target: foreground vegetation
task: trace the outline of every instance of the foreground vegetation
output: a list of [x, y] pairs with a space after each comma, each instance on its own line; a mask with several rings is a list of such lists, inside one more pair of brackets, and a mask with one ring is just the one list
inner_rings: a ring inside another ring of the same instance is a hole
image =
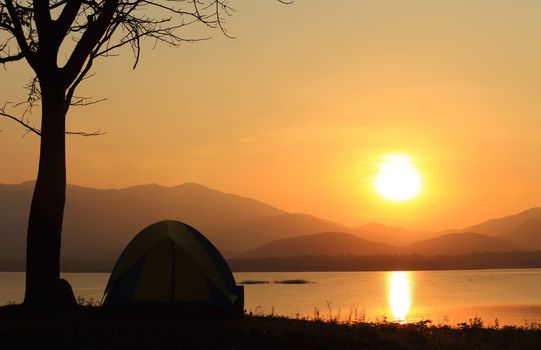
[[100, 308], [84, 306], [74, 310], [52, 313], [27, 312], [15, 305], [0, 307], [0, 342], [2, 350], [28, 348], [85, 349], [275, 349], [476, 349], [541, 349], [541, 328], [536, 326], [522, 327], [485, 328], [479, 320], [453, 327], [431, 325], [428, 321], [411, 324], [353, 322], [355, 323], [341, 323], [267, 316], [247, 316], [237, 319], [214, 317], [181, 317], [177, 315], [151, 314], [112, 314], [103, 312]]

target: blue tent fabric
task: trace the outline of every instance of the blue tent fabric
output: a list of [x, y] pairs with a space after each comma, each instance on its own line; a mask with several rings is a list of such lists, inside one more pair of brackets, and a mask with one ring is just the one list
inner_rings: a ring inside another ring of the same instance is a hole
[[118, 281], [115, 285], [115, 288], [110, 291], [107, 295], [105, 305], [118, 305], [123, 304], [125, 300], [130, 300], [134, 289], [144, 264], [144, 259], [129, 269]]
[[177, 221], [163, 221], [148, 226], [133, 238], [119, 257], [112, 272], [104, 294], [104, 307], [114, 309], [177, 310], [195, 312], [219, 311], [228, 314], [243, 314], [244, 295], [243, 288], [236, 285], [233, 275], [225, 259], [208, 239], [193, 227]]
[[223, 257], [211, 242], [202, 234], [194, 228], [188, 225], [186, 225], [208, 250], [214, 259], [214, 260], [222, 275], [226, 280], [226, 285], [231, 288], [230, 290], [231, 294], [236, 292], [237, 288], [233, 275], [227, 263]]

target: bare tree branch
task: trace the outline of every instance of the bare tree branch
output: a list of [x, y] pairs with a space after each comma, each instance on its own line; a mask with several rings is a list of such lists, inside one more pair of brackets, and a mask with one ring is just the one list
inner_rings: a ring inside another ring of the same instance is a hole
[[106, 134], [107, 133], [100, 131], [102, 130], [99, 130], [95, 132], [89, 132], [91, 133], [86, 132], [76, 131], [66, 131], [65, 134], [68, 135], [75, 135], [87, 137], [97, 136], [101, 136]]
[[70, 82], [76, 79], [84, 64], [100, 39], [106, 32], [110, 24], [119, 3], [119, 0], [104, 0], [96, 19], [89, 21], [86, 28], [64, 68], [62, 69], [66, 75], [66, 79]]
[[[0, 109], [0, 116], [1, 116], [14, 121], [20, 125], [28, 132], [33, 133], [41, 137], [41, 130], [38, 128], [31, 125], [24, 117], [20, 118], [13, 115], [5, 112], [5, 106]], [[65, 134], [68, 135], [75, 135], [87, 137], [94, 136], [99, 136], [107, 134], [101, 130], [93, 132], [73, 131], [66, 131]], [[100, 102], [96, 101], [95, 103]]]
[[11, 24], [12, 33], [16, 39], [20, 50], [24, 55], [27, 60], [31, 66], [35, 69], [37, 68], [34, 55], [31, 51], [26, 39], [21, 22], [21, 19], [18, 14], [13, 4], [13, 0], [4, 0]]
[[[0, 30], [12, 35], [4, 43], [0, 43], [0, 64], [18, 61], [25, 58], [38, 76], [26, 87], [29, 91], [27, 100], [21, 103], [26, 106], [22, 119], [10, 116], [28, 129], [37, 130], [25, 122], [33, 107], [40, 100], [42, 92], [38, 84], [42, 77], [50, 84], [58, 84], [64, 91], [64, 104], [66, 113], [70, 106], [86, 106], [102, 101], [78, 97], [74, 97], [76, 90], [89, 74], [97, 58], [113, 56], [120, 48], [129, 47], [134, 55], [134, 69], [140, 60], [142, 42], [149, 39], [154, 42], [176, 47], [184, 43], [189, 43], [209, 39], [209, 36], [189, 38], [179, 34], [187, 27], [197, 25], [220, 31], [225, 37], [232, 38], [225, 28], [225, 20], [235, 12], [227, 0], [37, 0], [33, 1], [19, 0], [0, 0]], [[58, 50], [64, 41], [71, 40], [74, 44], [65, 64], [60, 68], [57, 63]], [[293, 1], [287, 0], [275, 0], [280, 3], [289, 4]]]
[[48, 0], [34, 0], [33, 3], [34, 16], [39, 37], [41, 43], [47, 41], [48, 37], [47, 33], [50, 29], [51, 23], [51, 18], [49, 2]]
[[5, 64], [9, 62], [19, 61], [20, 60], [24, 58], [24, 54], [22, 52], [18, 52], [20, 53], [13, 55], [9, 56], [9, 55], [4, 57], [0, 57], [0, 64]]
[[73, 83], [68, 89], [67, 93], [66, 94], [66, 100], [65, 104], [66, 110], [67, 111], [72, 104], [72, 99], [75, 91], [80, 82], [84, 80], [85, 77], [90, 70], [92, 66], [93, 62], [93, 58], [89, 58], [86, 65], [83, 69]]
[[22, 118], [18, 118], [10, 114], [4, 112], [4, 108], [0, 109], [0, 116], [2, 116], [12, 120], [23, 126], [26, 130], [35, 134], [39, 136], [41, 136], [41, 131], [38, 129], [32, 126]]
[[59, 17], [55, 22], [56, 38], [56, 42], [55, 44], [59, 46], [66, 35], [70, 29], [70, 27], [76, 18], [83, 3], [83, 1], [77, 0], [71, 0], [67, 1]]

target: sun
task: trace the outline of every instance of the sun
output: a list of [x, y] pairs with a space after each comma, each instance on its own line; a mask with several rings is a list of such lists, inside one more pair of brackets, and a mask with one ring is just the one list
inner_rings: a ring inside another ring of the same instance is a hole
[[420, 193], [422, 185], [422, 177], [420, 173], [413, 164], [410, 156], [403, 154], [391, 154], [384, 156], [379, 166], [379, 171], [376, 176], [373, 183], [375, 189], [379, 195], [388, 200], [395, 201], [405, 201], [417, 197]]

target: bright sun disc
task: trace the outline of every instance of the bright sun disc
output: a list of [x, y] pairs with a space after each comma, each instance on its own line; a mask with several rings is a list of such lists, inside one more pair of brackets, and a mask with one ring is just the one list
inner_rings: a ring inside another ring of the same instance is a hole
[[374, 187], [379, 194], [386, 199], [394, 201], [403, 201], [417, 197], [420, 192], [422, 184], [422, 178], [420, 173], [412, 163], [411, 157], [401, 154], [393, 154], [385, 156], [379, 167], [379, 171], [374, 181]]

